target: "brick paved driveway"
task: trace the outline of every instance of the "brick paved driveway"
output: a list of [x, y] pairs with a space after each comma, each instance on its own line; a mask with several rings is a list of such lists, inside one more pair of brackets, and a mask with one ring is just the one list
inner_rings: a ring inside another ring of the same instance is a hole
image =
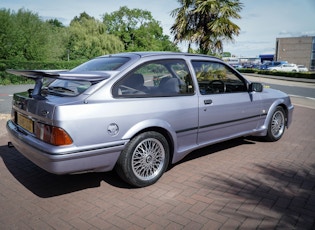
[[[154, 186], [134, 190], [124, 183], [113, 173], [99, 173], [59, 176], [49, 174], [39, 168], [20, 155], [14, 148], [8, 149], [6, 145], [8, 140], [4, 132], [0, 132], [0, 229], [193, 229], [315, 229], [315, 207], [315, 110], [296, 106], [292, 125], [279, 142], [273, 143], [262, 142], [254, 138], [242, 138], [209, 147], [192, 153], [180, 163], [171, 168]], [[4, 121], [2, 119], [0, 129], [4, 130]]]

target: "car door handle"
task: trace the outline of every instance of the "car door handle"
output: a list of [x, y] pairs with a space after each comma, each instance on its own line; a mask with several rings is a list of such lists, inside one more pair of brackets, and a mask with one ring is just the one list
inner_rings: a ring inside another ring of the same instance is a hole
[[214, 102], [210, 99], [206, 100], [204, 100], [204, 104], [208, 105], [206, 104], [212, 104]]

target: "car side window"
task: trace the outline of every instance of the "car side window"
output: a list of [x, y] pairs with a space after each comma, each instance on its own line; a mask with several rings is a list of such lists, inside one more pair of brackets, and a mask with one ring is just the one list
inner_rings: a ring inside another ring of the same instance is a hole
[[202, 61], [192, 61], [192, 63], [198, 83], [199, 87], [200, 93], [204, 95], [211, 94], [233, 93], [242, 92], [246, 92], [247, 90], [246, 83], [240, 78], [227, 66], [221, 63], [216, 62]]
[[137, 68], [130, 72], [124, 77], [115, 84], [113, 88], [113, 97], [140, 97], [179, 96], [190, 95], [194, 94], [193, 82], [189, 71], [185, 61], [183, 60], [175, 60], [159, 60], [146, 63]]

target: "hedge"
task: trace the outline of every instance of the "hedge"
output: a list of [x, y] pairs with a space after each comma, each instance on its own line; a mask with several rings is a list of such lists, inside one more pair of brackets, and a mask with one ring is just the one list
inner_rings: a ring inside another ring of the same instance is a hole
[[289, 72], [273, 71], [263, 70], [253, 69], [249, 69], [245, 68], [247, 69], [238, 69], [239, 72], [244, 73], [252, 73], [266, 75], [280, 76], [292, 78], [300, 78], [311, 79], [315, 79], [315, 72]]
[[76, 61], [69, 61], [47, 62], [29, 61], [7, 60], [0, 60], [0, 85], [16, 84], [20, 84], [33, 83], [33, 81], [26, 78], [10, 74], [6, 72], [7, 69], [24, 70], [59, 70], [71, 69], [77, 66], [85, 61], [86, 60]]

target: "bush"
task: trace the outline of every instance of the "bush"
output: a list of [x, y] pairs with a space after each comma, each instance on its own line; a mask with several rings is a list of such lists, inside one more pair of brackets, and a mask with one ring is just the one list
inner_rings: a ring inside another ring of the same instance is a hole
[[315, 73], [313, 72], [283, 72], [263, 70], [253, 69], [239, 69], [238, 71], [242, 73], [251, 73], [267, 75], [279, 76], [295, 78], [302, 78], [311, 79], [315, 79]]

